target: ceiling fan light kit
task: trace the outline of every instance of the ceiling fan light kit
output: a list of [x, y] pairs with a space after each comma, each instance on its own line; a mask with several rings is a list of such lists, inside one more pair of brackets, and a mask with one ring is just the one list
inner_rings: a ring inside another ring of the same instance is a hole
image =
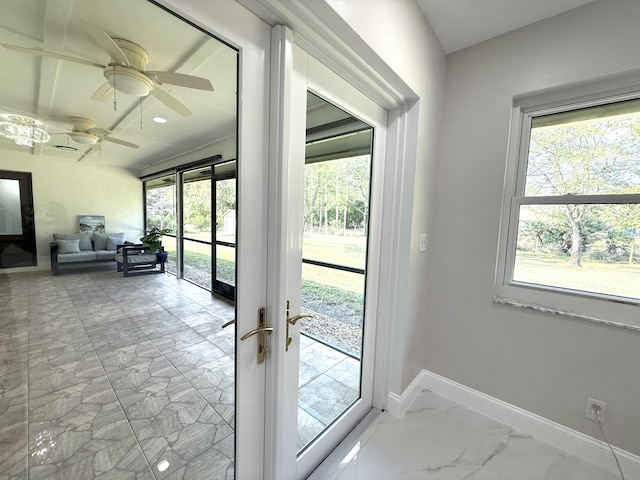
[[90, 133], [78, 131], [69, 132], [69, 136], [76, 142], [85, 145], [94, 145], [99, 141], [99, 137]]
[[151, 79], [145, 75], [131, 68], [114, 65], [105, 68], [104, 75], [108, 82], [114, 89], [125, 94], [140, 97], [147, 96], [153, 87], [153, 83]]

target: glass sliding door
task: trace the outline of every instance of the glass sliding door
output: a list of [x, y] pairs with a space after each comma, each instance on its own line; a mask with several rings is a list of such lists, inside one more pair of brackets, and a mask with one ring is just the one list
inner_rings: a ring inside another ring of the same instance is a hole
[[[145, 210], [145, 229], [148, 231], [153, 228], [176, 230], [176, 175], [174, 173], [162, 176], [144, 182]], [[176, 239], [175, 234], [165, 235], [162, 239], [162, 244], [165, 250], [169, 254], [166, 268], [170, 273], [177, 274]]]
[[182, 263], [182, 278], [198, 285], [208, 290], [212, 288], [212, 178], [212, 166], [204, 167], [180, 173], [182, 190], [182, 219], [181, 223]]
[[231, 299], [235, 298], [236, 242], [236, 161], [233, 160], [181, 171], [145, 181], [146, 228], [170, 229], [176, 233], [163, 236], [163, 246], [170, 256], [166, 267], [169, 272], [213, 292]]

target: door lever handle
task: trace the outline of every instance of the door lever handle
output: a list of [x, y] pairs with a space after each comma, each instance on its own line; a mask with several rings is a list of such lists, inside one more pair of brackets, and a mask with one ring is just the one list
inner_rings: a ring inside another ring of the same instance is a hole
[[243, 341], [257, 334], [257, 363], [260, 364], [264, 363], [267, 351], [266, 338], [266, 334], [271, 334], [275, 328], [266, 326], [266, 310], [263, 306], [258, 309], [258, 327], [244, 334], [240, 339]]
[[292, 317], [287, 317], [287, 322], [292, 325], [294, 325], [298, 322], [297, 321], [303, 318], [313, 318], [313, 315], [307, 314], [300, 314]]
[[307, 314], [302, 314], [296, 315], [292, 317], [290, 315], [290, 303], [287, 299], [286, 310], [286, 345], [285, 349], [287, 352], [292, 341], [292, 337], [289, 336], [289, 325], [295, 325], [300, 319], [305, 318], [313, 318], [313, 315]]
[[251, 330], [243, 335], [243, 336], [239, 339], [243, 341], [254, 335], [264, 333], [271, 334], [275, 328], [271, 327], [260, 327], [255, 329]]

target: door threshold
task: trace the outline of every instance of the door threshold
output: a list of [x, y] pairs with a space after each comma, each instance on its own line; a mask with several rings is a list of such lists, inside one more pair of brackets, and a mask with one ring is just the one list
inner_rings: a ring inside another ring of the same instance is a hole
[[307, 478], [307, 480], [334, 480], [355, 456], [360, 449], [380, 426], [385, 417], [379, 409], [372, 408], [341, 442], [337, 445], [327, 457]]

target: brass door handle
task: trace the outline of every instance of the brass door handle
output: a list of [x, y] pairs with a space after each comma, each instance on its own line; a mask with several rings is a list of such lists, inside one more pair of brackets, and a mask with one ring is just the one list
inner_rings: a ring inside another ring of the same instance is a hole
[[271, 327], [259, 327], [248, 332], [239, 339], [243, 341], [254, 335], [264, 333], [271, 334], [275, 328]]
[[[254, 335], [257, 335], [257, 363], [260, 364], [264, 363], [267, 351], [266, 340], [266, 334], [271, 334], [275, 328], [266, 326], [266, 310], [263, 306], [258, 309], [258, 327], [244, 334], [240, 339], [243, 341]], [[230, 322], [226, 323], [230, 325]]]
[[287, 352], [292, 341], [292, 337], [289, 336], [289, 325], [295, 325], [300, 319], [305, 318], [313, 318], [313, 315], [306, 314], [302, 314], [296, 315], [292, 317], [290, 315], [290, 303], [287, 299], [286, 310], [286, 347], [285, 349]]
[[292, 325], [294, 325], [298, 322], [297, 321], [303, 318], [313, 318], [313, 315], [307, 314], [300, 314], [292, 317], [287, 317], [287, 322]]

